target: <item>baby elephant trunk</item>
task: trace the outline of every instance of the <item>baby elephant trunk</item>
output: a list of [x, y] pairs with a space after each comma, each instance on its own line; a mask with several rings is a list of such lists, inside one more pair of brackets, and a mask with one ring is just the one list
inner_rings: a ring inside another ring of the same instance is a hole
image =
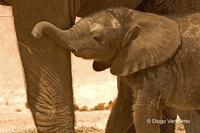
[[72, 44], [76, 43], [73, 41], [79, 39], [77, 38], [78, 39], [74, 38], [77, 37], [76, 32], [74, 32], [73, 28], [71, 28], [68, 30], [62, 30], [58, 28], [52, 24], [48, 22], [42, 21], [35, 25], [35, 26], [32, 31], [32, 35], [36, 38], [40, 38], [44, 35], [42, 34], [46, 34], [50, 37], [58, 44], [66, 48], [71, 51], [77, 51], [77, 50]]

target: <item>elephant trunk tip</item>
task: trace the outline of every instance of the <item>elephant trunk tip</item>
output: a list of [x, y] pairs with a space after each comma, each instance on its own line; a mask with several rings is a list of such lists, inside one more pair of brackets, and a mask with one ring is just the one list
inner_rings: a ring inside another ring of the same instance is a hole
[[33, 31], [31, 33], [36, 39], [37, 37], [37, 39], [42, 37], [42, 33]]
[[41, 38], [42, 37], [42, 33], [40, 29], [39, 31], [39, 27], [38, 29], [37, 24], [33, 29], [31, 33], [33, 36], [33, 37], [37, 38]]
[[37, 39], [42, 37], [42, 32], [44, 31], [42, 31], [45, 27], [46, 22], [39, 22], [39, 23], [35, 25], [31, 33], [36, 39], [37, 37]]

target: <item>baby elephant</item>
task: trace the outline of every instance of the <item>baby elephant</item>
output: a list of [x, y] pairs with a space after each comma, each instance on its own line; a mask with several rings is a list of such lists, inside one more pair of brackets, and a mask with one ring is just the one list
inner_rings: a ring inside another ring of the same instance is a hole
[[47, 22], [41, 22], [36, 25], [33, 30], [32, 33], [34, 37], [39, 38], [46, 34], [52, 38], [55, 42], [71, 51], [77, 56], [86, 59], [94, 59], [93, 66], [93, 70], [100, 71], [110, 68], [111, 73], [120, 77], [121, 81], [133, 90], [135, 101], [133, 107], [134, 112], [133, 116], [136, 130], [137, 133], [160, 133], [159, 122], [162, 118], [162, 111], [164, 106], [166, 105], [180, 109], [185, 109], [196, 110], [200, 109], [200, 13], [190, 15], [183, 17], [170, 19], [165, 17], [147, 13], [144, 13], [124, 8], [113, 8], [104, 10], [91, 15], [79, 21], [70, 30], [62, 30]]

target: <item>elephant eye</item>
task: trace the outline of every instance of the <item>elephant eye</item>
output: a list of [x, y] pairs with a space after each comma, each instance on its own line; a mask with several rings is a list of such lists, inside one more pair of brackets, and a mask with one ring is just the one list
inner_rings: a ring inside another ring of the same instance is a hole
[[94, 34], [92, 37], [93, 40], [99, 43], [103, 42], [102, 41], [102, 35], [100, 34]]

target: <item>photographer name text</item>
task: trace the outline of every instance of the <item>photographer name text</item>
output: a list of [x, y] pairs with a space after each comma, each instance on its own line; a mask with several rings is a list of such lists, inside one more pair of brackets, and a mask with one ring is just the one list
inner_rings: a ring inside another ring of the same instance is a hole
[[149, 123], [156, 124], [164, 124], [168, 123], [175, 124], [173, 123], [177, 124], [175, 123], [180, 124], [185, 124], [183, 123], [189, 124], [190, 122], [190, 120], [174, 120], [168, 119], [164, 120], [152, 119], [147, 119], [147, 123], [151, 124]]

